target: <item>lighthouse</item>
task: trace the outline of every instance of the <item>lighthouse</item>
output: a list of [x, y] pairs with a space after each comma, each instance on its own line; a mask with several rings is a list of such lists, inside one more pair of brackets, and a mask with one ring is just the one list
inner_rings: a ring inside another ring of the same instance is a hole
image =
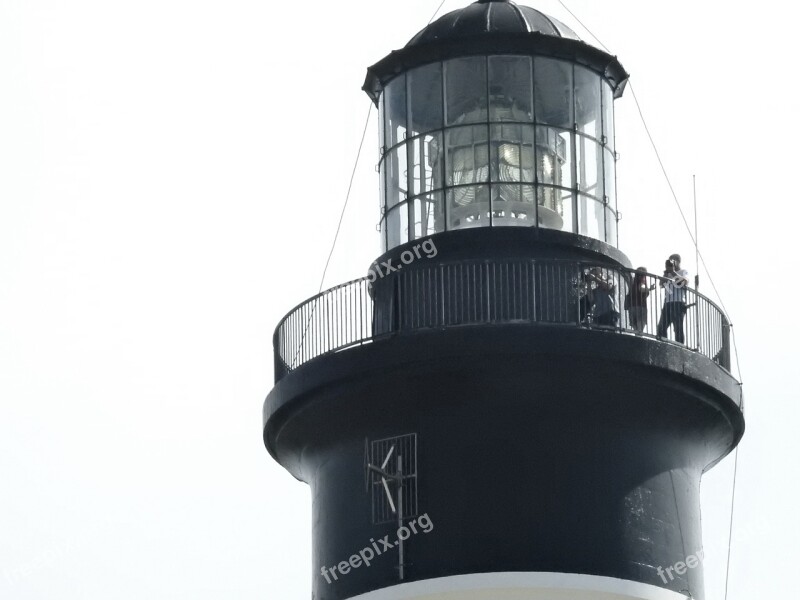
[[313, 531], [311, 575], [314, 600], [623, 600], [703, 600], [703, 582], [699, 487], [701, 476], [734, 449], [745, 432], [740, 385], [730, 371], [730, 325], [721, 309], [676, 275], [672, 256], [655, 274], [635, 269], [618, 244], [614, 102], [623, 95], [628, 75], [617, 58], [581, 40], [568, 26], [532, 8], [501, 0], [481, 0], [440, 17], [368, 69], [364, 89], [380, 113], [381, 256], [364, 258], [364, 277], [334, 287], [300, 303], [281, 320], [274, 333], [275, 384], [263, 406], [263, 440], [271, 456], [311, 490]]

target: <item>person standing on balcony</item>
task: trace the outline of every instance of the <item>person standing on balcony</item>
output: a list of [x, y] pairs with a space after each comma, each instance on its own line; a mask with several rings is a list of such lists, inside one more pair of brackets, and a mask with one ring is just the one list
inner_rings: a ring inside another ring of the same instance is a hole
[[620, 314], [617, 309], [616, 292], [616, 285], [613, 278], [603, 269], [597, 268], [593, 268], [588, 275], [588, 280], [595, 285], [593, 292], [593, 320], [594, 324], [602, 326], [615, 327], [617, 326]]
[[647, 301], [650, 293], [656, 286], [648, 281], [647, 271], [646, 267], [638, 267], [634, 275], [634, 278], [629, 291], [625, 298], [625, 309], [628, 309], [631, 327], [638, 333], [643, 333], [648, 323], [647, 310]]
[[683, 324], [686, 311], [686, 289], [689, 275], [688, 271], [680, 267], [681, 258], [679, 254], [672, 254], [665, 263], [664, 279], [660, 282], [665, 291], [665, 299], [657, 329], [657, 337], [666, 337], [669, 327], [673, 326], [675, 340], [681, 344], [685, 342]]

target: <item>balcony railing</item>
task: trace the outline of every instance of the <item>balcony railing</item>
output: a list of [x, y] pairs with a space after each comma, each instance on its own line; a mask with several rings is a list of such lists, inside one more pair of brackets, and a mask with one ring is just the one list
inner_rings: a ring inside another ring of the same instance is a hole
[[402, 332], [467, 325], [513, 323], [542, 323], [591, 328], [628, 335], [639, 335], [682, 345], [707, 357], [726, 370], [730, 370], [730, 325], [722, 311], [706, 297], [694, 290], [653, 274], [574, 261], [513, 259], [501, 261], [479, 261], [415, 266], [373, 283], [364, 278], [336, 286], [305, 301], [285, 316], [276, 328], [274, 339], [276, 381], [295, 368], [317, 357]]

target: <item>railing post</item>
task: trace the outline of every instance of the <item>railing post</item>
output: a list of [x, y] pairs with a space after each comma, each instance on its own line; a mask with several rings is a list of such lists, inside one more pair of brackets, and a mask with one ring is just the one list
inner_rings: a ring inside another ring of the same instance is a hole
[[282, 353], [280, 345], [280, 337], [281, 339], [280, 331], [283, 323], [277, 327], [273, 335], [274, 374], [274, 379], [276, 383], [283, 377], [286, 375], [287, 371], [285, 363], [282, 357]]
[[720, 357], [719, 364], [730, 372], [731, 368], [730, 336], [731, 325], [725, 314], [721, 314], [722, 326], [721, 337], [722, 335], [722, 347], [720, 353]]
[[696, 290], [692, 290], [692, 296], [694, 297], [695, 307], [694, 305], [695, 313], [695, 334], [696, 338], [695, 342], [698, 352], [703, 353], [703, 341], [701, 338], [701, 298]]

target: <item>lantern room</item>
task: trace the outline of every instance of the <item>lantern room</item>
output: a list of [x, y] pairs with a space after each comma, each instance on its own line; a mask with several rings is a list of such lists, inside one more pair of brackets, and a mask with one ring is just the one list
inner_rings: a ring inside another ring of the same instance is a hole
[[583, 42], [567, 26], [531, 8], [504, 1], [480, 1], [442, 17], [418, 33], [402, 50], [394, 52], [369, 69], [364, 88], [377, 104], [381, 119], [380, 133], [381, 229], [385, 250], [436, 233], [478, 227], [540, 227], [582, 235], [616, 246], [618, 217], [615, 186], [614, 99], [621, 95], [627, 76], [616, 58]]

